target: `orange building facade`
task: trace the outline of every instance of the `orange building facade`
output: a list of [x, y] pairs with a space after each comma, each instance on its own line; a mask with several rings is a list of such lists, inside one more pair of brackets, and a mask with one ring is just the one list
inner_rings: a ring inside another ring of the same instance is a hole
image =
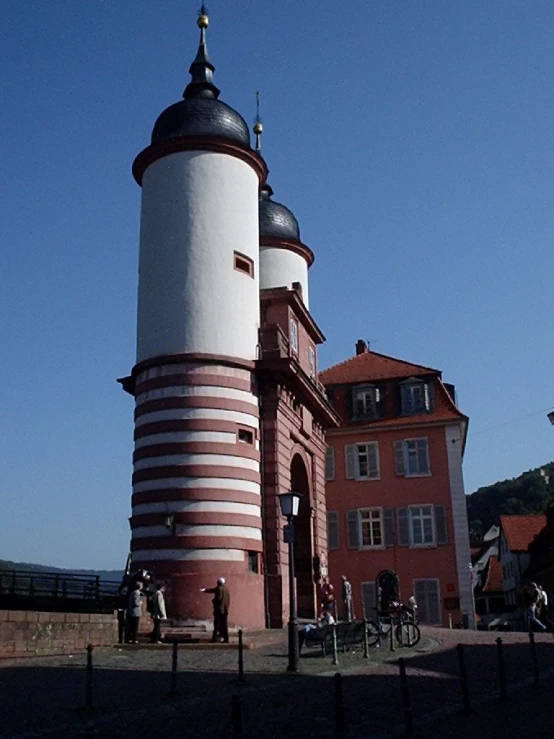
[[356, 356], [321, 373], [320, 380], [325, 385], [330, 401], [341, 420], [340, 428], [327, 430], [326, 491], [327, 505], [329, 577], [336, 590], [339, 603], [341, 575], [346, 575], [352, 584], [355, 617], [375, 618], [375, 607], [382, 608], [390, 594], [376, 587], [376, 579], [382, 571], [393, 571], [399, 577], [399, 598], [405, 602], [413, 594], [416, 598], [421, 622], [432, 624], [475, 627], [468, 527], [462, 468], [468, 418], [456, 407], [454, 386], [443, 384], [440, 371], [402, 361], [370, 351], [362, 340], [356, 344]]

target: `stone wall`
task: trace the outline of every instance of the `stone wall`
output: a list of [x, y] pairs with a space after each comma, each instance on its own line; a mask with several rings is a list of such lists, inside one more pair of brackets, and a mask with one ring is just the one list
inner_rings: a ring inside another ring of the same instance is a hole
[[65, 613], [9, 610], [0, 610], [0, 658], [12, 658], [72, 654], [84, 651], [89, 643], [98, 646], [111, 646], [117, 642], [117, 621], [114, 614]]

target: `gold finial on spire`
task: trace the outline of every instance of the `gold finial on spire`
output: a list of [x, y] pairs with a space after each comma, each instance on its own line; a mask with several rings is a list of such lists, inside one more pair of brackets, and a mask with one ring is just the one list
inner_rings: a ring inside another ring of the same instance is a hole
[[197, 24], [199, 28], [204, 29], [208, 27], [209, 23], [208, 10], [203, 2], [198, 12]]
[[261, 150], [261, 135], [263, 132], [263, 123], [261, 118], [259, 114], [259, 91], [256, 91], [256, 115], [254, 120], [253, 131], [256, 137], [255, 150], [259, 153]]

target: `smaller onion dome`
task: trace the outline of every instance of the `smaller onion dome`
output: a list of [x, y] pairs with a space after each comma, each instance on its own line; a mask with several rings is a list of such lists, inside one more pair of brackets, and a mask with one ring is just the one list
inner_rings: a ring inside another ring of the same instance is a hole
[[298, 221], [292, 212], [285, 206], [272, 200], [273, 190], [267, 183], [261, 190], [259, 205], [259, 227], [260, 237], [266, 236], [280, 238], [286, 240], [300, 241], [300, 233]]
[[216, 69], [209, 58], [206, 40], [206, 30], [209, 20], [205, 6], [202, 5], [197, 22], [200, 32], [200, 41], [197, 54], [189, 69], [191, 80], [183, 94], [184, 99], [170, 106], [158, 117], [152, 132], [152, 144], [165, 140], [185, 136], [194, 136], [224, 139], [238, 144], [244, 148], [250, 148], [250, 136], [248, 125], [239, 113], [218, 99], [220, 91], [213, 82], [213, 73]]

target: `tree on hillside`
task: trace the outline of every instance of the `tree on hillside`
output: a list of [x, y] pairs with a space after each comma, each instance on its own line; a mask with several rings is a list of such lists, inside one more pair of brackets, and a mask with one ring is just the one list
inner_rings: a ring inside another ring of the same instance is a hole
[[[498, 523], [500, 515], [518, 515], [542, 513], [550, 502], [554, 499], [554, 463], [550, 462], [542, 467], [524, 473], [518, 477], [498, 482], [492, 485], [480, 488], [466, 499], [470, 532], [472, 536], [481, 536], [493, 525]], [[552, 479], [547, 484], [540, 472], [541, 469], [546, 470]]]

